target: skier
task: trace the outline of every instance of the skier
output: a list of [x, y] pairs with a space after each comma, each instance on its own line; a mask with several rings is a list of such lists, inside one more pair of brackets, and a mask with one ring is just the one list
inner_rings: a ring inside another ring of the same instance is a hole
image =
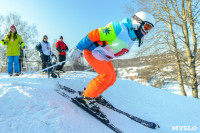
[[[67, 46], [63, 41], [63, 36], [60, 36], [60, 40], [56, 43], [56, 50], [58, 51], [59, 55], [59, 62], [65, 61], [66, 59], [66, 52], [68, 51], [68, 47]], [[61, 63], [63, 64], [57, 66], [56, 71], [59, 71], [62, 72], [60, 71], [64, 72], [63, 69], [63, 67], [65, 63]]]
[[111, 59], [121, 56], [129, 52], [135, 41], [139, 41], [139, 47], [142, 43], [143, 37], [148, 34], [155, 25], [155, 21], [154, 17], [150, 14], [146, 12], [141, 11], [136, 13], [131, 19], [127, 18], [119, 22], [113, 22], [104, 27], [99, 28], [92, 31], [85, 36], [77, 45], [71, 52], [70, 55], [71, 59], [74, 61], [78, 60], [81, 56], [81, 55], [84, 50], [84, 55], [87, 61], [92, 67], [99, 75], [97, 77], [90, 81], [87, 87], [83, 93], [83, 96], [78, 97], [75, 99], [82, 103], [91, 109], [95, 111], [99, 111], [99, 107], [96, 102], [105, 102], [105, 100], [101, 94], [108, 88], [114, 84], [116, 80], [116, 75], [112, 64]]
[[[51, 53], [50, 43], [46, 40], [48, 40], [48, 36], [46, 34], [45, 36], [44, 34], [43, 39], [37, 46], [36, 44], [36, 50], [40, 52], [40, 56], [42, 61], [42, 69], [44, 69], [51, 65], [50, 59]], [[49, 72], [50, 72], [52, 77], [54, 77], [54, 72], [53, 74], [50, 68]], [[46, 73], [47, 73], [47, 69], [46, 71], [43, 72]]]
[[7, 45], [7, 50], [6, 55], [8, 58], [8, 64], [7, 71], [10, 77], [11, 76], [13, 75], [13, 62], [14, 64], [14, 69], [15, 73], [14, 76], [19, 76], [20, 74], [19, 58], [20, 54], [20, 46], [22, 50], [23, 48], [24, 50], [24, 45], [23, 41], [21, 37], [17, 32], [15, 25], [11, 25], [10, 27], [10, 31], [6, 37], [5, 36], [5, 40], [1, 40], [1, 44], [3, 45]]

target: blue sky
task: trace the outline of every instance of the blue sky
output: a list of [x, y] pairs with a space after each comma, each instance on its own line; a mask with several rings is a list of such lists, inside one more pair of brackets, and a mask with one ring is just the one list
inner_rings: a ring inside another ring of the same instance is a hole
[[22, 20], [26, 21], [30, 24], [36, 24], [39, 34], [38, 41], [41, 41], [42, 36], [47, 33], [50, 43], [52, 43], [53, 39], [59, 39], [59, 35], [63, 35], [65, 41], [70, 48], [70, 49], [76, 46], [76, 45], [86, 34], [92, 30], [106, 25], [110, 22], [115, 21], [121, 21], [123, 18], [130, 17], [135, 13], [131, 14], [126, 13], [125, 4], [131, 4], [131, 0], [0, 0], [1, 6], [0, 10], [0, 14], [4, 15], [10, 12], [15, 12], [21, 16]]

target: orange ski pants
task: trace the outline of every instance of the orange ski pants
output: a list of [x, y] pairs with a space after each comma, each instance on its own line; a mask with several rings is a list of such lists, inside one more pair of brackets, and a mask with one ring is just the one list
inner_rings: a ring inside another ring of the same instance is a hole
[[108, 88], [114, 84], [116, 80], [116, 75], [111, 61], [108, 62], [104, 61], [97, 60], [92, 54], [92, 52], [87, 49], [85, 50], [84, 51], [84, 55], [87, 61], [91, 66], [99, 75], [95, 78], [90, 81], [88, 85], [83, 94], [86, 97], [92, 97], [96, 98], [101, 94]]

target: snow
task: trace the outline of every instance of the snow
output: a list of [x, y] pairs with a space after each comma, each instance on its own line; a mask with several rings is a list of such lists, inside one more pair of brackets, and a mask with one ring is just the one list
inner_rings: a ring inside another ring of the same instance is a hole
[[[94, 118], [62, 96], [55, 92], [57, 87], [57, 82], [77, 90], [83, 90], [87, 85], [91, 79], [97, 76], [97, 73], [87, 72], [69, 72], [62, 75], [60, 79], [49, 79], [44, 75], [39, 75], [27, 76], [26, 74], [18, 77], [10, 77], [5, 74], [0, 73], [0, 133], [78, 133], [82, 132], [89, 133], [110, 133], [114, 132]], [[118, 108], [136, 116], [146, 120], [158, 123], [161, 127], [160, 129], [154, 130], [143, 126], [135, 122], [124, 116], [110, 110], [101, 106], [101, 110], [106, 113], [111, 122], [126, 133], [168, 133], [175, 132], [173, 133], [185, 132], [200, 133], [200, 121], [199, 116], [200, 108], [200, 103], [199, 99], [177, 95], [167, 91], [143, 85], [132, 80], [118, 78], [115, 84], [104, 92], [103, 96], [115, 106]], [[186, 126], [183, 131], [183, 126]]]
[[[180, 84], [176, 81], [172, 82], [174, 81], [169, 81], [168, 83], [164, 83], [166, 84], [161, 88], [169, 92], [176, 94], [181, 95], [181, 91], [179, 85]], [[187, 96], [192, 97], [192, 89], [188, 86], [185, 85], [184, 88], [186, 92]], [[200, 91], [200, 89], [197, 90]], [[200, 98], [200, 93], [199, 96]]]

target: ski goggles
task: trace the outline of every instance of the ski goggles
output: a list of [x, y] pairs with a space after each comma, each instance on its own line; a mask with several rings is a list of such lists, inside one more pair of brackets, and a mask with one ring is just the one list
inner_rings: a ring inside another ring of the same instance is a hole
[[142, 29], [145, 30], [143, 31], [148, 33], [153, 27], [151, 24], [147, 23], [145, 23], [142, 27]]
[[140, 23], [143, 30], [143, 31], [147, 33], [154, 27], [153, 24], [152, 24], [149, 22], [141, 20], [140, 18], [135, 15], [133, 17], [134, 21], [135, 20], [139, 23]]

